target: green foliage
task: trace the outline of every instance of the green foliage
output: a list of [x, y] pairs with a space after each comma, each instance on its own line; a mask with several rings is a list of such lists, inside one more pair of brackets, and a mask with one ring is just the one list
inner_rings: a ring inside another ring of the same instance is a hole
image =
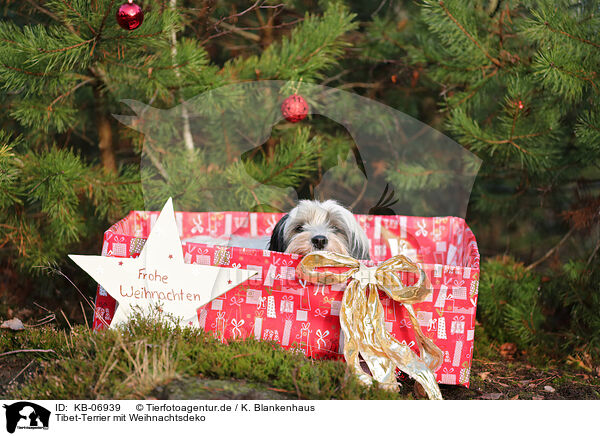
[[482, 266], [482, 276], [479, 288], [477, 318], [484, 325], [486, 336], [501, 343], [508, 342], [514, 343], [521, 349], [530, 349], [545, 350], [559, 357], [568, 354], [574, 355], [579, 354], [588, 356], [596, 362], [600, 357], [600, 305], [599, 272], [583, 262], [569, 261], [558, 271], [544, 277], [532, 271], [527, 271], [523, 265], [510, 258], [501, 258], [485, 261]]
[[564, 351], [586, 353], [596, 360], [600, 358], [600, 301], [600, 273], [598, 268], [594, 268], [585, 262], [569, 261], [548, 282], [545, 288], [545, 294], [544, 303], [550, 310], [548, 325], [554, 330], [560, 331], [561, 339], [557, 345]]
[[246, 59], [238, 58], [226, 65], [235, 79], [258, 79], [297, 80], [302, 79], [309, 82], [324, 78], [324, 72], [329, 70], [337, 64], [337, 59], [343, 55], [343, 49], [350, 44], [339, 38], [346, 32], [356, 29], [357, 25], [353, 20], [354, 16], [339, 2], [329, 2], [322, 16], [307, 13], [302, 24], [294, 29], [289, 37], [271, 45], [258, 56], [252, 56]]
[[487, 335], [501, 342], [513, 342], [523, 349], [533, 344], [539, 339], [544, 318], [540, 310], [540, 278], [533, 273], [525, 271], [523, 265], [506, 258], [498, 260], [488, 260], [483, 264], [479, 291], [477, 317], [484, 324]]
[[[597, 181], [600, 174], [598, 166], [600, 91], [597, 73], [600, 67], [597, 4], [593, 1], [512, 0], [497, 2], [453, 0], [424, 0], [415, 4], [398, 2], [380, 10], [379, 14], [367, 22], [364, 38], [359, 42], [364, 67], [378, 68], [372, 78], [378, 84], [376, 96], [390, 104], [408, 109], [417, 116], [441, 127], [456, 140], [484, 160], [473, 191], [470, 212], [470, 221], [487, 252], [498, 253], [510, 248], [516, 257], [529, 260], [544, 253], [557, 235], [564, 235], [563, 216], [583, 201], [592, 201], [600, 196]], [[403, 182], [407, 186], [426, 181], [409, 177], [416, 172], [409, 170], [394, 174], [397, 183]], [[431, 104], [427, 99], [434, 99], [442, 110], [440, 119], [431, 119]], [[594, 240], [578, 237], [578, 244], [589, 253], [594, 247]], [[549, 242], [535, 245], [533, 251], [525, 237]], [[599, 220], [588, 219], [586, 229], [592, 230]], [[502, 228], [502, 238], [493, 232]]]
[[[135, 204], [140, 198], [136, 172], [126, 168], [117, 179], [103, 170], [84, 163], [78, 155], [71, 151], [53, 146], [42, 152], [28, 150], [19, 138], [12, 141], [6, 133], [0, 131], [0, 239], [6, 248], [19, 254], [11, 263], [22, 270], [62, 261], [71, 246], [98, 229], [98, 220], [114, 220], [126, 213], [130, 204]], [[91, 221], [90, 214], [96, 218]]]
[[322, 145], [320, 136], [309, 138], [311, 128], [299, 128], [291, 138], [289, 134], [284, 137], [270, 160], [264, 151], [257, 155], [255, 159], [249, 159], [243, 164], [249, 176], [259, 183], [283, 187], [298, 185], [302, 179], [308, 177], [317, 162], [318, 152]]
[[[155, 107], [171, 107], [203, 92], [242, 80], [262, 78], [318, 80], [335, 67], [349, 44], [342, 36], [357, 27], [352, 13], [339, 2], [325, 2], [323, 9], [286, 18], [279, 32], [259, 51], [260, 43], [249, 46], [247, 51], [218, 62], [208, 54], [228, 50], [230, 42], [240, 35], [260, 40], [260, 31], [236, 31], [240, 20], [247, 20], [251, 29], [272, 28], [275, 11], [282, 12], [281, 5], [264, 9], [256, 5], [240, 16], [228, 17], [235, 2], [220, 2], [214, 10], [207, 4], [203, 14], [196, 5], [180, 2], [175, 9], [160, 1], [144, 1], [145, 20], [135, 32], [121, 29], [113, 19], [120, 3], [107, 0], [94, 1], [49, 1], [37, 2], [4, 2], [0, 31], [0, 123], [18, 140], [0, 132], [0, 243], [4, 247], [0, 260], [23, 269], [53, 263], [63, 264], [67, 252], [94, 239], [97, 245], [102, 231], [132, 209], [143, 208], [138, 164], [141, 136], [121, 126], [110, 114], [122, 112], [119, 101], [125, 98], [146, 102]], [[278, 134], [275, 161], [248, 161], [227, 165], [222, 159], [222, 150], [158, 150], [159, 164], [143, 168], [142, 176], [154, 178], [161, 194], [173, 196], [180, 207], [205, 199], [205, 208], [249, 209], [257, 197], [276, 203], [283, 185], [291, 186], [311, 172], [323, 139], [306, 129]], [[238, 187], [238, 198], [228, 195], [226, 201], [216, 201], [225, 182]], [[270, 182], [260, 186], [248, 176], [248, 171]], [[182, 132], [166, 132], [174, 138]], [[171, 176], [164, 181], [165, 170]], [[100, 159], [103, 169], [96, 165]]]

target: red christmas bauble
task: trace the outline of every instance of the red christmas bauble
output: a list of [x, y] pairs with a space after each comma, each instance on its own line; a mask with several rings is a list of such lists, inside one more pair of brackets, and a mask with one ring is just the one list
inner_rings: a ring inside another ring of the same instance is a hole
[[298, 122], [302, 120], [307, 116], [309, 109], [307, 102], [304, 98], [296, 94], [294, 94], [286, 98], [283, 102], [281, 108], [282, 114], [287, 121], [294, 123]]
[[141, 7], [130, 0], [130, 1], [121, 5], [118, 10], [116, 16], [117, 21], [120, 26], [124, 29], [129, 30], [133, 30], [139, 27], [142, 23], [144, 18], [144, 14]]

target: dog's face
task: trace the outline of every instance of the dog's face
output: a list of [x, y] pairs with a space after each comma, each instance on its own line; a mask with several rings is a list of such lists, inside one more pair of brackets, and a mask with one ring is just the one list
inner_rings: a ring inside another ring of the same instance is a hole
[[369, 248], [368, 239], [351, 212], [332, 200], [321, 202], [317, 201], [301, 200], [299, 204], [280, 220], [275, 227], [270, 241], [269, 250], [274, 251], [296, 253], [302, 255], [315, 251], [328, 251], [351, 256], [358, 259], [369, 259]]

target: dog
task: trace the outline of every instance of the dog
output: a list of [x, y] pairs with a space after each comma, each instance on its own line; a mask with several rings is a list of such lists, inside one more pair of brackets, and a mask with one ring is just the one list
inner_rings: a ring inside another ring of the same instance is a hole
[[357, 259], [369, 259], [369, 242], [367, 236], [350, 211], [333, 200], [323, 201], [301, 200], [288, 214], [284, 215], [276, 225], [271, 236], [268, 249], [272, 251], [292, 253], [304, 255], [314, 251], [328, 251], [351, 256]]

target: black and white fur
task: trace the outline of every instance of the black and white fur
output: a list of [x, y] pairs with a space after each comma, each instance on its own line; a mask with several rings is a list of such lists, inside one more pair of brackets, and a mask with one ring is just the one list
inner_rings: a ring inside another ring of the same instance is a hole
[[329, 251], [351, 256], [357, 259], [369, 259], [369, 242], [365, 233], [359, 225], [351, 212], [333, 200], [321, 201], [303, 200], [286, 215], [282, 217], [273, 230], [268, 248], [272, 251], [295, 253], [302, 255], [315, 251]]

